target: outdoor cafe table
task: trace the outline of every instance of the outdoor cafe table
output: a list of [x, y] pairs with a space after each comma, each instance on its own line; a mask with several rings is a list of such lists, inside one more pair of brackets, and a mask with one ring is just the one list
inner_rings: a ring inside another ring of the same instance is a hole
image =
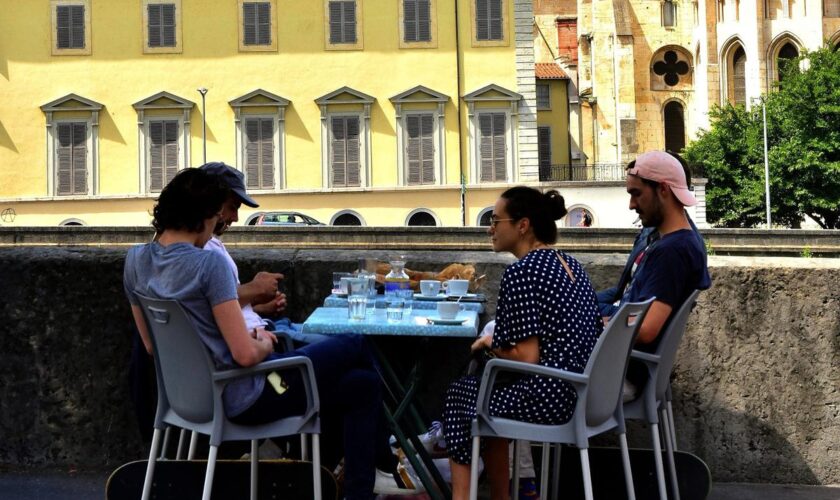
[[[436, 310], [439, 299], [416, 298], [411, 299], [412, 309], [417, 310], [432, 311]], [[324, 301], [324, 307], [340, 307], [347, 308], [348, 304], [347, 297], [330, 294]], [[480, 314], [485, 313], [485, 305], [484, 301], [466, 300], [462, 300], [460, 303], [466, 311], [474, 311]], [[376, 295], [376, 301], [379, 302], [386, 300], [385, 295]], [[484, 297], [480, 293], [478, 297]]]
[[[443, 479], [417, 436], [426, 431], [427, 424], [422, 417], [418, 402], [414, 400], [417, 389], [422, 382], [421, 350], [411, 349], [417, 355], [405, 383], [397, 374], [375, 342], [370, 342], [380, 365], [383, 384], [392, 404], [385, 403], [385, 414], [399, 443], [431, 498], [441, 499], [450, 497], [449, 486]], [[477, 334], [478, 312], [474, 310], [460, 310], [456, 318], [465, 320], [461, 325], [435, 325], [428, 322], [429, 316], [437, 316], [436, 311], [415, 308], [409, 316], [398, 322], [389, 322], [383, 314], [378, 316], [371, 307], [364, 320], [349, 320], [347, 309], [338, 307], [319, 307], [303, 323], [302, 332], [306, 334], [320, 334], [324, 335], [352, 333], [376, 337], [398, 337], [419, 341], [425, 346], [430, 338], [475, 338]], [[409, 453], [412, 447], [417, 453]]]

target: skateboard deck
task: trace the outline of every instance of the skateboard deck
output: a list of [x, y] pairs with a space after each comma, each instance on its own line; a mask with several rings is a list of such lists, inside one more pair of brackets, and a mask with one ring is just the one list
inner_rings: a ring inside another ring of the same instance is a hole
[[[258, 472], [258, 499], [312, 499], [312, 466], [310, 462], [287, 460], [260, 460]], [[151, 498], [158, 500], [180, 500], [201, 499], [207, 462], [196, 460], [163, 460], [156, 463]], [[217, 460], [213, 479], [212, 499], [221, 500], [249, 498], [250, 486], [250, 462], [246, 460]], [[111, 474], [106, 485], [106, 500], [116, 500], [137, 499], [141, 497], [147, 465], [146, 459], [123, 464]], [[321, 480], [323, 500], [337, 499], [337, 484], [332, 474], [322, 467]]]
[[[620, 448], [589, 448], [589, 457], [594, 499], [623, 500], [627, 498]], [[674, 454], [677, 479], [681, 500], [705, 500], [710, 493], [711, 485], [711, 477], [707, 465], [695, 455], [677, 450]], [[648, 449], [630, 449], [629, 452], [636, 499], [642, 500], [659, 498], [653, 451]], [[583, 486], [579, 452], [577, 448], [564, 446], [561, 458], [560, 497], [573, 500], [584, 498]], [[662, 453], [665, 472], [665, 481], [669, 498], [673, 498], [666, 453]], [[534, 449], [534, 458], [539, 457], [539, 451]]]

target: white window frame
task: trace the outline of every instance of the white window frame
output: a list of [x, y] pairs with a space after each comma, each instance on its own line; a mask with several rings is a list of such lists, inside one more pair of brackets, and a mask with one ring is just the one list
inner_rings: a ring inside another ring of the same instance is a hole
[[351, 209], [344, 209], [335, 213], [331, 218], [329, 224], [330, 226], [334, 226], [336, 221], [340, 216], [345, 215], [351, 215], [357, 218], [360, 222], [362, 226], [338, 226], [341, 227], [359, 227], [368, 226], [363, 216], [356, 211]]
[[[363, 39], [363, 0], [324, 0], [324, 37], [326, 50], [362, 50], [364, 46]], [[355, 17], [356, 41], [353, 43], [333, 43], [330, 39], [330, 18], [329, 5], [331, 1], [351, 1], [355, 2]]]
[[[238, 0], [239, 52], [265, 52], [278, 50], [277, 15], [277, 0]], [[270, 44], [251, 44], [249, 45], [245, 43], [244, 16], [244, 3], [268, 3], [270, 6], [270, 26], [269, 30], [270, 36]]]
[[[515, 133], [516, 127], [513, 126], [513, 114], [511, 109], [508, 105], [507, 107], [481, 108], [475, 109], [470, 118], [469, 122], [470, 128], [469, 135], [471, 143], [471, 156], [470, 160], [471, 183], [476, 184], [504, 184], [517, 182], [515, 162], [516, 146]], [[488, 182], [481, 181], [480, 170], [481, 157], [480, 152], [480, 134], [479, 115], [489, 113], [505, 113], [505, 134], [506, 146], [505, 161], [506, 179], [502, 181]]]
[[[161, 54], [182, 53], [183, 49], [182, 10], [181, 0], [142, 0], [142, 15], [143, 23], [142, 28], [143, 32], [142, 36], [143, 40], [143, 53], [148, 54]], [[149, 44], [149, 29], [148, 6], [159, 4], [175, 4], [175, 32], [176, 42], [174, 46], [151, 47]]]
[[[404, 227], [441, 227], [442, 225], [440, 219], [436, 213], [432, 210], [428, 208], [421, 207], [411, 210], [406, 216], [404, 222]], [[435, 221], [435, 226], [410, 226], [409, 222], [412, 217], [419, 213], [426, 213], [432, 216]]]
[[151, 144], [150, 123], [154, 121], [178, 121], [178, 145], [179, 149], [177, 170], [180, 171], [190, 164], [189, 139], [189, 122], [185, 120], [183, 116], [175, 115], [147, 115], [144, 116], [140, 131], [142, 147], [140, 149], [141, 158], [140, 159], [141, 168], [140, 179], [140, 192], [146, 194], [158, 194], [158, 191], [151, 191], [150, 186], [151, 164]]
[[[90, 55], [92, 51], [91, 48], [91, 11], [90, 0], [50, 0], [51, 18], [51, 54], [55, 56], [72, 55]], [[57, 10], [59, 6], [82, 6], [84, 9], [84, 45], [80, 48], [58, 48], [58, 29]]]
[[247, 142], [245, 122], [250, 119], [269, 119], [273, 120], [274, 126], [273, 139], [274, 153], [273, 157], [274, 163], [274, 183], [273, 187], [267, 189], [251, 188], [247, 188], [249, 192], [262, 193], [279, 192], [285, 188], [285, 121], [282, 113], [259, 113], [257, 114], [242, 114], [236, 122], [236, 136], [237, 142], [236, 147], [238, 159], [239, 170], [243, 172], [246, 176], [246, 187], [247, 185], [246, 156], [246, 146]]

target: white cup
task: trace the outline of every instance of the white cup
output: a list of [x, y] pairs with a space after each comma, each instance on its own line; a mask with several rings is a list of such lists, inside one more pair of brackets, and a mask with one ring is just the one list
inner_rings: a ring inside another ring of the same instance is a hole
[[441, 319], [450, 320], [456, 318], [457, 314], [462, 308], [461, 304], [454, 302], [442, 301], [437, 303], [437, 312]]
[[454, 296], [462, 296], [468, 293], [469, 284], [469, 280], [453, 279], [446, 281], [443, 285], [446, 290], [447, 295]]
[[441, 287], [441, 282], [437, 280], [420, 280], [420, 286], [421, 294], [424, 296], [431, 297], [436, 296], [439, 294]]

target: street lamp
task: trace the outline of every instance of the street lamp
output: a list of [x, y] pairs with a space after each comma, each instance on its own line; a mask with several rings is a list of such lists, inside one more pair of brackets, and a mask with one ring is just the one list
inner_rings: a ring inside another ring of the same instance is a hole
[[202, 112], [203, 144], [203, 163], [206, 164], [207, 163], [206, 132], [206, 106], [205, 97], [208, 91], [208, 89], [204, 87], [201, 87], [196, 90], [201, 94], [202, 102]]

